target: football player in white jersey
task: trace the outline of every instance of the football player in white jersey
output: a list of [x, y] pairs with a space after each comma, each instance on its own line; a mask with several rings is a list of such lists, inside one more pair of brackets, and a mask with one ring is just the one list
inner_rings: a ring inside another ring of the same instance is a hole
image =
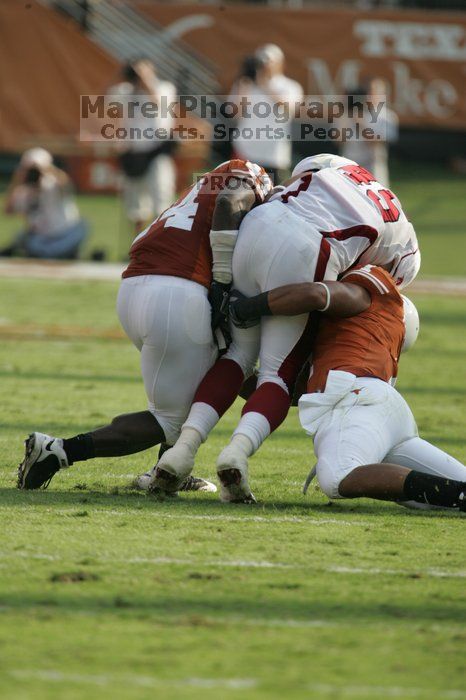
[[[333, 280], [355, 264], [375, 264], [387, 270], [401, 289], [414, 279], [420, 267], [420, 256], [415, 232], [395, 195], [374, 179], [373, 175], [350, 160], [336, 156], [325, 154], [302, 160], [295, 168], [289, 181], [275, 189], [268, 201], [248, 214], [242, 222], [233, 259], [233, 283], [239, 292], [249, 297], [262, 294], [275, 287], [294, 283]], [[246, 329], [233, 328], [233, 341], [228, 351], [209, 371], [197, 390], [191, 410], [176, 444], [163, 455], [153, 476], [151, 487], [174, 490], [191, 471], [197, 449], [236, 397], [245, 377], [251, 374], [259, 356], [258, 386], [243, 408], [242, 416], [230, 443], [219, 456], [217, 468], [225, 500], [237, 500], [244, 483], [244, 499], [248, 501], [247, 484], [247, 458], [257, 450], [267, 436], [281, 424], [287, 415], [295, 381], [312, 348], [315, 331], [315, 317], [306, 313], [290, 317], [264, 317], [259, 325]], [[233, 473], [236, 483], [228, 483]], [[229, 489], [234, 496], [228, 498]]]

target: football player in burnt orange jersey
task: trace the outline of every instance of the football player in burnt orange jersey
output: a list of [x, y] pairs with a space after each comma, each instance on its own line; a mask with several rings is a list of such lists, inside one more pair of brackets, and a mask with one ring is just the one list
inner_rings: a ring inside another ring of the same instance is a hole
[[[228, 332], [228, 320], [224, 310], [231, 282], [232, 257], [240, 221], [253, 206], [262, 202], [271, 188], [271, 181], [261, 167], [247, 161], [236, 159], [224, 163], [202, 176], [134, 240], [130, 253], [130, 262], [124, 273], [118, 296], [118, 315], [125, 332], [140, 352], [142, 373], [148, 401], [148, 410], [118, 416], [107, 426], [67, 439], [55, 438], [35, 431], [27, 439], [24, 459], [19, 468], [18, 488], [33, 489], [46, 485], [58, 470], [90, 458], [126, 455], [147, 449], [159, 443], [170, 445], [174, 443], [189, 410], [197, 385], [215, 360]], [[184, 486], [214, 490], [214, 486], [200, 480], [188, 479]], [[139, 488], [147, 487], [151, 473], [138, 477]]]
[[[419, 437], [414, 417], [406, 402], [393, 386], [397, 374], [399, 357], [409, 335], [411, 345], [414, 341], [411, 329], [406, 330], [403, 300], [392, 277], [380, 267], [368, 265], [350, 270], [337, 282], [320, 282], [285, 286], [248, 299], [240, 298], [231, 303], [231, 319], [240, 326], [252, 325], [265, 315], [291, 315], [320, 310], [321, 316], [312, 355], [312, 365], [305, 394], [299, 399], [299, 413], [302, 426], [313, 438], [317, 462], [315, 470], [322, 490], [331, 498], [352, 498], [363, 497], [466, 510], [466, 467], [455, 459]], [[229, 495], [234, 491], [240, 501], [251, 493], [244, 475], [232, 467]]]

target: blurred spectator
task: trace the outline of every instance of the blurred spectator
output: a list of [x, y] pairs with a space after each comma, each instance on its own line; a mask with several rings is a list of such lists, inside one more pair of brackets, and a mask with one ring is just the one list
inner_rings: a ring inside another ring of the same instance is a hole
[[[127, 217], [134, 226], [135, 233], [141, 231], [147, 221], [152, 219], [172, 204], [175, 195], [176, 179], [175, 167], [171, 155], [175, 145], [173, 141], [148, 139], [143, 138], [123, 143], [120, 164], [124, 173], [123, 188], [123, 200]], [[122, 73], [123, 81], [111, 88], [108, 93], [127, 98], [137, 95], [160, 106], [162, 97], [170, 104], [176, 97], [176, 89], [172, 83], [160, 80], [151, 61], [147, 59], [141, 58], [124, 65]], [[174, 125], [172, 116], [159, 115], [149, 118], [142, 115], [140, 108], [136, 107], [134, 116], [124, 125], [130, 128], [170, 130]]]
[[355, 90], [351, 90], [349, 94], [364, 96], [376, 105], [381, 101], [385, 103], [380, 112], [375, 125], [368, 122], [361, 125], [373, 128], [376, 134], [381, 136], [381, 141], [357, 140], [349, 141], [342, 143], [340, 151], [341, 155], [355, 161], [373, 174], [378, 182], [389, 187], [389, 170], [388, 166], [389, 152], [389, 144], [398, 140], [398, 117], [394, 111], [388, 108], [386, 101], [387, 86], [384, 80], [380, 78], [373, 78], [368, 81], [367, 86]]
[[14, 174], [6, 195], [5, 214], [24, 214], [28, 227], [17, 236], [9, 246], [0, 251], [1, 256], [23, 255], [28, 257], [56, 259], [73, 259], [77, 257], [80, 247], [87, 235], [87, 223], [81, 219], [73, 193], [70, 179], [66, 173], [53, 165], [51, 153], [42, 148], [32, 148], [24, 153]]
[[303, 90], [299, 83], [284, 75], [284, 55], [282, 50], [274, 44], [267, 44], [257, 49], [254, 55], [245, 59], [241, 76], [232, 88], [229, 100], [240, 103], [240, 97], [247, 96], [250, 100], [252, 106], [259, 103], [268, 103], [269, 105], [291, 103], [289, 123], [277, 123], [274, 117], [259, 117], [254, 115], [249, 118], [240, 118], [237, 125], [240, 129], [249, 128], [254, 130], [263, 129], [269, 125], [272, 129], [283, 128], [283, 137], [276, 140], [264, 137], [257, 139], [237, 139], [233, 145], [234, 151], [237, 156], [262, 165], [271, 175], [274, 181], [278, 182], [284, 176], [283, 171], [289, 170], [292, 162], [291, 123], [295, 116], [294, 103], [302, 98]]

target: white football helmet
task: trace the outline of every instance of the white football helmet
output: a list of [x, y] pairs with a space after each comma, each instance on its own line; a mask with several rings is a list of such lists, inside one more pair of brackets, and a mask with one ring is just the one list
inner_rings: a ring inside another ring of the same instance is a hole
[[401, 351], [402, 353], [408, 351], [414, 344], [418, 336], [420, 323], [418, 312], [415, 305], [410, 299], [403, 295], [401, 295], [403, 300], [404, 312], [405, 335]]
[[320, 154], [308, 157], [307, 157], [298, 162], [295, 166], [292, 172], [292, 177], [295, 177], [311, 171], [319, 171], [319, 170], [332, 167], [335, 168], [341, 167], [345, 165], [357, 165], [355, 161], [339, 156], [332, 154]]

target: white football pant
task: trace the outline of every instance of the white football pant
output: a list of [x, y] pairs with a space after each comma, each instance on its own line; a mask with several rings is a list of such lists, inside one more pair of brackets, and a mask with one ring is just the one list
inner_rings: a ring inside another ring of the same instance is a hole
[[117, 308], [120, 321], [126, 333], [141, 353], [141, 369], [148, 401], [148, 409], [155, 417], [164, 431], [167, 443], [174, 444], [189, 411], [196, 388], [216, 359], [217, 353], [211, 330], [211, 309], [207, 296], [207, 289], [195, 282], [174, 276], [145, 275], [123, 279], [118, 293]]
[[[337, 272], [320, 256], [321, 236], [312, 226], [279, 203], [271, 203], [255, 209], [248, 214], [241, 226], [233, 258], [233, 286], [248, 297], [286, 284], [312, 282], [317, 278], [337, 279]], [[263, 317], [260, 324], [250, 329], [232, 329], [233, 342], [224, 358], [233, 360], [240, 366], [246, 376], [250, 375], [259, 355], [259, 369], [257, 389], [266, 383], [278, 385], [288, 396], [302, 366], [308, 357], [312, 346], [312, 330], [308, 313], [292, 317], [278, 316]], [[285, 418], [288, 406], [279, 407], [279, 396], [270, 394], [264, 397], [264, 406], [258, 399], [252, 409], [246, 404], [242, 418], [235, 432], [247, 435], [251, 440], [256, 451], [268, 434]], [[276, 412], [270, 411], [269, 398], [276, 404]]]
[[358, 377], [348, 372], [330, 371], [324, 393], [303, 394], [299, 402], [299, 414], [302, 427], [314, 438], [314, 449], [317, 459], [316, 472], [321, 489], [330, 498], [340, 498], [338, 489], [342, 480], [356, 467], [384, 462], [396, 464], [425, 473], [466, 482], [466, 467], [449, 455], [419, 437], [415, 420], [410, 408], [401, 395], [389, 384], [376, 378]]

